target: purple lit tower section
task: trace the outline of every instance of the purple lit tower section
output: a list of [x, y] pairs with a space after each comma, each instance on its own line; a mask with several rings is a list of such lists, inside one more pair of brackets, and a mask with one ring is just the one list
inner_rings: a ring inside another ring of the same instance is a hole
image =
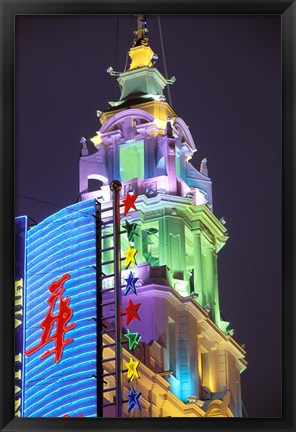
[[[109, 68], [108, 73], [117, 79], [121, 92], [119, 101], [109, 103], [110, 107], [104, 112], [97, 112], [102, 126], [91, 140], [81, 139], [82, 150], [79, 164], [80, 186], [80, 201], [96, 199], [105, 210], [110, 208], [112, 199], [109, 185], [114, 178], [122, 182], [121, 198], [137, 195], [136, 209], [121, 217], [122, 285], [123, 339], [123, 370], [127, 364], [127, 373], [123, 374], [123, 396], [130, 391], [141, 396], [141, 410], [133, 399], [131, 411], [124, 408], [125, 415], [147, 417], [187, 416], [206, 417], [242, 417], [240, 374], [246, 369], [245, 352], [232, 336], [234, 332], [220, 314], [217, 269], [217, 255], [228, 239], [226, 226], [213, 215], [212, 184], [208, 174], [206, 159], [202, 159], [199, 172], [190, 162], [197, 149], [187, 126], [166, 100], [163, 91], [167, 85], [172, 85], [176, 78], [166, 79], [154, 66], [157, 57], [149, 46], [144, 19], [139, 15], [135, 42], [129, 53], [131, 61], [128, 70], [121, 73]], [[112, 224], [107, 221], [102, 228], [103, 262], [112, 261]], [[104, 367], [106, 389], [113, 386], [112, 364], [105, 361]], [[110, 348], [104, 349], [104, 356], [112, 356], [113, 333], [104, 335], [104, 344], [110, 344]], [[104, 315], [112, 317], [104, 323], [107, 329], [113, 325], [114, 307], [105, 306]], [[111, 277], [103, 280], [103, 291], [106, 299], [111, 298], [107, 291], [115, 284]], [[104, 265], [104, 274], [111, 274], [114, 270], [112, 263]], [[110, 391], [104, 398], [111, 403], [114, 397]], [[136, 251], [132, 260], [124, 259], [132, 250]], [[128, 320], [133, 307], [134, 319]]]

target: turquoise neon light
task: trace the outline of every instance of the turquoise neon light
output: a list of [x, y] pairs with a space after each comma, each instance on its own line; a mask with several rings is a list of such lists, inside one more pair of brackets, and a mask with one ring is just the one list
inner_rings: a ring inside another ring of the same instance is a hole
[[96, 274], [95, 269], [96, 261], [95, 204], [94, 200], [87, 200], [76, 204], [59, 211], [28, 231], [27, 250], [27, 279], [25, 301], [26, 306], [25, 325], [25, 352], [39, 343], [42, 332], [40, 325], [46, 314], [49, 306], [47, 302], [49, 295], [48, 286], [66, 273], [70, 273], [70, 279], [64, 283], [65, 290], [64, 297], [69, 296], [73, 315], [68, 324], [76, 322], [76, 326], [64, 336], [74, 338], [73, 342], [64, 347], [60, 363], [55, 363], [53, 354], [40, 361], [40, 356], [45, 350], [53, 348], [55, 342], [51, 342], [46, 346], [28, 357], [24, 355], [24, 417], [63, 417], [66, 413], [71, 417], [75, 417], [81, 413], [85, 417], [96, 417], [96, 380], [93, 376], [96, 372], [96, 323], [93, 319], [96, 315]]

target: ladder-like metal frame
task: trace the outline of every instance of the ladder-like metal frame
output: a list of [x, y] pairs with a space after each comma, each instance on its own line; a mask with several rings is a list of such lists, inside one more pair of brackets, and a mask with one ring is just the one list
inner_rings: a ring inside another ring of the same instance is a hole
[[[122, 417], [122, 319], [121, 264], [121, 244], [120, 237], [121, 233], [120, 224], [120, 193], [122, 186], [120, 182], [116, 180], [110, 184], [110, 188], [113, 194], [113, 207], [102, 209], [101, 205], [97, 200], [96, 205], [96, 242], [97, 246], [96, 261], [96, 276], [97, 288], [96, 292], [97, 312], [96, 316], [97, 328], [97, 358], [96, 362], [97, 376], [97, 417], [103, 417], [103, 409], [108, 406], [115, 406], [116, 412], [116, 417]], [[116, 397], [115, 402], [104, 404], [104, 393], [109, 391], [115, 391]], [[115, 386], [104, 390], [104, 377], [115, 375]], [[103, 348], [114, 347], [115, 355], [109, 359], [103, 359]], [[112, 332], [115, 334], [114, 343], [105, 345], [103, 343], [103, 335]], [[104, 317], [103, 312], [103, 307], [114, 303], [114, 315]], [[103, 290], [103, 280], [114, 276], [114, 287]], [[114, 273], [109, 275], [105, 275], [102, 270], [102, 266], [114, 263]], [[115, 362], [114, 372], [109, 372], [104, 374], [104, 369], [103, 364], [110, 361]], [[102, 257], [103, 253], [109, 251], [114, 250], [114, 259], [109, 261], [103, 262]], [[102, 235], [102, 229], [104, 225], [109, 225], [113, 221], [113, 234]], [[114, 328], [105, 330], [103, 321], [115, 317]], [[114, 301], [103, 302], [103, 293], [114, 291]], [[108, 248], [102, 249], [102, 240], [113, 237], [113, 246]], [[106, 212], [112, 210], [113, 217], [109, 219], [107, 223], [103, 221], [102, 213]]]
[[115, 368], [116, 402], [116, 417], [122, 417], [122, 321], [121, 276], [121, 252], [120, 229], [120, 193], [122, 186], [119, 181], [113, 181], [110, 186], [110, 187], [113, 192], [113, 223], [114, 245], [114, 277], [115, 299]]

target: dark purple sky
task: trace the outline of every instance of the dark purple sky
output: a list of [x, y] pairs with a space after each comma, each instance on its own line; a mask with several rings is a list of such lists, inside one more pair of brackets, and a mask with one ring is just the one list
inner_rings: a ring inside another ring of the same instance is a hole
[[[173, 108], [189, 127], [198, 150], [192, 162], [198, 167], [202, 158], [207, 157], [209, 174], [213, 181], [214, 213], [219, 218], [224, 215], [230, 237], [228, 244], [219, 252], [219, 282], [221, 311], [226, 320], [231, 321], [237, 342], [246, 344], [248, 368], [242, 375], [242, 399], [249, 417], [281, 417], [281, 132], [280, 127], [281, 75], [280, 66], [281, 16], [162, 16], [161, 21], [169, 77], [175, 75], [177, 80], [171, 89]], [[75, 202], [78, 196], [78, 161], [80, 153], [80, 136], [91, 138], [100, 127], [96, 114], [97, 109], [105, 111], [108, 101], [119, 99], [119, 89], [115, 78], [108, 75], [105, 70], [111, 65], [121, 71], [125, 68], [126, 54], [133, 41], [132, 31], [136, 29], [136, 18], [129, 16], [16, 16], [16, 215], [26, 214], [38, 222], [59, 209]], [[148, 16], [150, 45], [159, 56], [157, 68], [164, 73], [157, 18]]]

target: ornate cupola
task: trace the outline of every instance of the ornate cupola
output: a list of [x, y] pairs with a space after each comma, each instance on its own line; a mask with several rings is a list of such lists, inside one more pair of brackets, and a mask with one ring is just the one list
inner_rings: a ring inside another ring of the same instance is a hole
[[117, 178], [124, 182], [133, 178], [138, 178], [142, 181], [157, 178], [157, 185], [153, 188], [168, 193], [183, 196], [193, 197], [195, 204], [206, 204], [211, 210], [212, 202], [211, 181], [207, 174], [206, 164], [204, 160], [200, 172], [189, 162], [196, 151], [196, 146], [187, 125], [177, 114], [167, 101], [163, 92], [166, 86], [174, 84], [175, 78], [167, 79], [156, 69], [155, 64], [158, 57], [149, 45], [145, 17], [141, 14], [138, 18], [138, 24], [133, 45], [129, 51], [129, 56], [131, 60], [128, 70], [123, 72], [114, 71], [111, 66], [106, 70], [110, 75], [116, 77], [122, 92], [118, 101], [109, 102], [110, 107], [98, 114], [102, 126], [95, 136], [89, 140], [95, 145], [96, 152], [91, 151], [89, 155], [85, 155], [85, 142], [83, 142], [83, 155], [80, 160], [80, 195], [82, 199], [93, 197], [96, 192], [108, 199], [110, 179]]

